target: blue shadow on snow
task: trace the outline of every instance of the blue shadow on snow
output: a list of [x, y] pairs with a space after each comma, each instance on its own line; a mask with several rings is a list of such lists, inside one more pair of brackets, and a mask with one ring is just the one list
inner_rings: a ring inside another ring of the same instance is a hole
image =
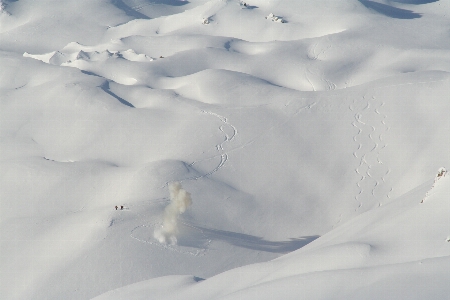
[[121, 10], [125, 12], [125, 14], [131, 17], [138, 19], [150, 19], [149, 17], [135, 10], [126, 4], [121, 0], [112, 0], [111, 3], [116, 7]]
[[440, 0], [392, 0], [390, 1], [406, 4], [411, 4], [418, 5], [431, 3], [439, 1]]
[[205, 248], [208, 240], [225, 242], [234, 246], [240, 247], [248, 249], [273, 253], [285, 254], [296, 250], [303, 247], [320, 237], [318, 235], [293, 238], [287, 241], [272, 241], [266, 240], [260, 237], [234, 232], [189, 225], [185, 224], [180, 224], [180, 231], [185, 231], [178, 238], [178, 245], [197, 248]]
[[150, 0], [149, 2], [152, 4], [160, 4], [174, 6], [182, 6], [190, 3], [189, 1], [177, 0]]
[[361, 3], [366, 7], [386, 16], [393, 18], [402, 19], [408, 19], [421, 18], [421, 14], [416, 13], [412, 11], [398, 8], [388, 5], [368, 0], [359, 0], [360, 4]]

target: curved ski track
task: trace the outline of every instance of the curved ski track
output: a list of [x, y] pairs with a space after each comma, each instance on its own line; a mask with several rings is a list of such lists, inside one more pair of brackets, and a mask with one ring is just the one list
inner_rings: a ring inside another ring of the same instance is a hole
[[[179, 182], [192, 181], [210, 176], [220, 170], [228, 160], [228, 154], [224, 147], [225, 144], [230, 142], [235, 138], [238, 133], [237, 128], [229, 122], [227, 118], [211, 111], [201, 110], [201, 112], [215, 117], [223, 123], [219, 126], [218, 130], [224, 134], [224, 138], [222, 142], [216, 145], [215, 148], [218, 154], [204, 159], [192, 162], [187, 166], [191, 167], [199, 163], [220, 157], [220, 161], [216, 167], [210, 171], [204, 174], [179, 180]], [[201, 256], [205, 255], [212, 240], [208, 239], [201, 230], [185, 222], [179, 221], [185, 226], [200, 232], [207, 241], [206, 245], [201, 250], [183, 246], [166, 244], [162, 244], [150, 237], [149, 239], [143, 239], [136, 236], [134, 232], [143, 227], [148, 228], [152, 228], [154, 229], [161, 226], [161, 223], [142, 224], [132, 229], [130, 233], [130, 237], [140, 242], [179, 253], [195, 256]], [[170, 201], [166, 198], [163, 198], [162, 201]], [[167, 181], [163, 188], [169, 184]]]
[[[315, 72], [311, 70], [313, 66], [312, 67], [313, 62], [318, 61], [320, 61], [320, 56], [325, 56], [325, 53], [332, 48], [332, 44], [329, 44], [316, 53], [316, 49], [320, 41], [315, 43], [307, 57], [312, 61], [307, 64], [305, 72], [305, 76], [307, 80], [311, 86], [313, 91], [317, 91], [316, 87], [313, 83], [311, 79], [308, 75], [308, 74], [319, 77], [321, 81], [325, 83], [326, 89], [327, 90], [335, 90], [337, 85], [330, 80], [324, 77], [324, 73], [319, 71]], [[327, 40], [329, 41], [329, 39], [327, 36]]]
[[[224, 148], [224, 144], [231, 142], [235, 138], [238, 133], [237, 129], [233, 124], [229, 123], [227, 118], [214, 112], [202, 110], [202, 113], [208, 114], [213, 116], [219, 119], [223, 124], [218, 128], [224, 135], [224, 140], [220, 143], [215, 146], [215, 147], [219, 154], [212, 157], [197, 161], [192, 162], [189, 166], [192, 166], [200, 162], [210, 160], [220, 156], [220, 161], [218, 165], [212, 170], [205, 174], [198, 176], [190, 178], [185, 179], [180, 181], [181, 182], [188, 180], [197, 180], [202, 178], [207, 177], [215, 173], [221, 169], [228, 160], [228, 155]], [[226, 128], [228, 128], [231, 132], [231, 134], [227, 133]]]
[[131, 238], [132, 238], [140, 242], [158, 247], [162, 249], [171, 251], [176, 252], [181, 254], [185, 254], [197, 257], [205, 255], [208, 250], [208, 246], [211, 244], [212, 240], [207, 238], [207, 236], [200, 230], [183, 222], [181, 223], [186, 226], [194, 229], [201, 233], [207, 241], [206, 246], [200, 249], [198, 249], [191, 247], [181, 246], [177, 245], [165, 244], [160, 243], [154, 239], [150, 238], [151, 239], [143, 239], [138, 237], [134, 234], [138, 229], [143, 228], [150, 228], [151, 232], [156, 228], [161, 227], [161, 223], [152, 223], [140, 225], [132, 229], [130, 234]]

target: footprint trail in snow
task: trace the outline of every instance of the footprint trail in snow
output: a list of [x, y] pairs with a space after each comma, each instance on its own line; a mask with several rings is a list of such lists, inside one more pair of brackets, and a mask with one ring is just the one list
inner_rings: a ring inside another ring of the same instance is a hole
[[357, 149], [353, 152], [353, 156], [358, 160], [359, 164], [355, 169], [355, 173], [359, 176], [356, 183], [355, 199], [358, 205], [356, 211], [365, 205], [372, 208], [375, 204], [381, 205], [382, 201], [385, 197], [389, 198], [389, 194], [393, 189], [386, 184], [386, 177], [392, 171], [382, 162], [382, 150], [388, 146], [384, 140], [384, 135], [390, 130], [385, 121], [388, 116], [379, 111], [384, 107], [384, 102], [373, 97], [365, 96], [359, 101], [355, 100], [348, 108], [355, 113], [352, 126], [358, 130], [357, 134], [353, 137], [353, 141], [358, 144]]

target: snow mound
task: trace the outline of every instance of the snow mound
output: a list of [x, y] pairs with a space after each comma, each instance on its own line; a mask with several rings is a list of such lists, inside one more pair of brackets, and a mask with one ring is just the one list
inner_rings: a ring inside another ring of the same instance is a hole
[[[448, 216], [448, 195], [450, 191], [450, 179], [442, 177], [440, 184], [425, 207], [417, 202], [428, 185], [420, 186], [384, 207], [365, 213], [323, 236], [301, 249], [269, 262], [247, 266], [228, 271], [198, 283], [192, 281], [187, 285], [180, 284], [176, 278], [164, 277], [139, 283], [140, 294], [132, 294], [138, 299], [142, 299], [150, 293], [162, 295], [163, 288], [157, 288], [157, 283], [163, 283], [165, 289], [175, 290], [178, 297], [200, 299], [273, 299], [274, 295], [280, 295], [284, 298], [295, 298], [299, 295], [305, 295], [310, 299], [359, 299], [373, 293], [372, 299], [377, 299], [381, 292], [385, 297], [396, 298], [408, 295], [408, 299], [417, 299], [430, 298], [443, 299], [450, 289], [446, 283], [449, 279], [450, 249], [448, 242], [450, 223]], [[113, 291], [124, 297], [129, 297], [132, 290], [136, 285]], [[93, 299], [122, 299], [110, 292]], [[175, 295], [170, 292], [164, 294], [161, 299], [170, 299]], [[324, 281], [328, 284], [318, 284]]]
[[286, 23], [286, 22], [282, 17], [278, 16], [276, 16], [272, 13], [269, 14], [269, 15], [265, 17], [265, 18], [274, 22], [282, 23]]

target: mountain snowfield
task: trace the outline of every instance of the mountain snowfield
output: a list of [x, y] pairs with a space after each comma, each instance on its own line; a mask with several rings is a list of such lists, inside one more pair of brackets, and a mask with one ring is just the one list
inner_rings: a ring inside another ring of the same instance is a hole
[[0, 202], [0, 295], [4, 299], [448, 299], [450, 291], [450, 175], [439, 168], [450, 167], [450, 1], [440, 0], [245, 0], [64, 0], [0, 0], [0, 22]]

